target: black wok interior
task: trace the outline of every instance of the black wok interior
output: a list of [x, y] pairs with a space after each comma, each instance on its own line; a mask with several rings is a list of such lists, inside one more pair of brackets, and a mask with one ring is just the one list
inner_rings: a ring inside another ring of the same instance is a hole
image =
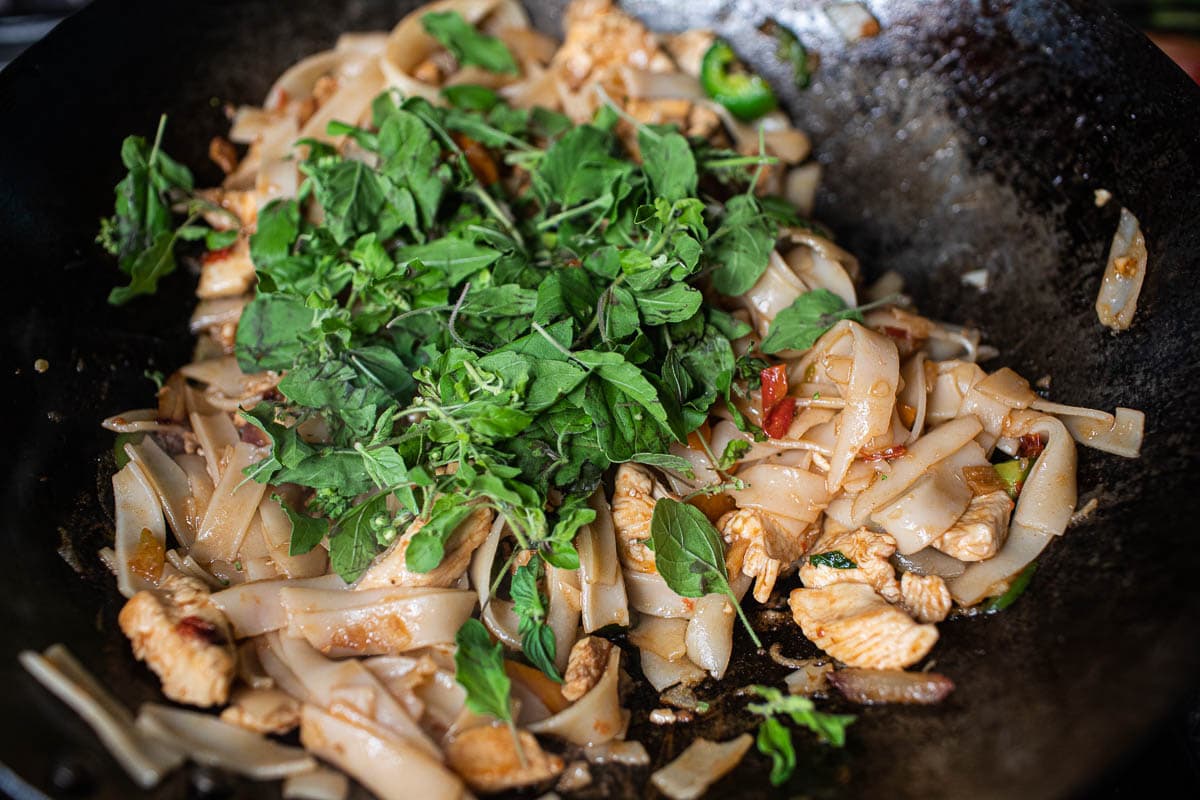
[[[1027, 596], [1001, 615], [945, 623], [933, 659], [959, 688], [940, 708], [866, 708], [842, 753], [807, 745], [787, 796], [1058, 797], [1080, 790], [1129, 750], [1196, 682], [1200, 661], [1197, 518], [1200, 507], [1200, 359], [1195, 348], [1200, 338], [1200, 92], [1139, 34], [1087, 0], [873, 0], [883, 35], [846, 46], [814, 3], [801, 0], [631, 0], [625, 6], [661, 30], [714, 26], [781, 88], [788, 74], [757, 26], [772, 13], [821, 54], [815, 84], [805, 92], [783, 89], [787, 107], [811, 134], [826, 174], [816, 213], [873, 274], [898, 269], [924, 313], [981, 327], [1002, 354], [989, 368], [1007, 364], [1032, 379], [1050, 374], [1052, 399], [1108, 409], [1120, 404], [1146, 410], [1147, 432], [1143, 458], [1133, 461], [1081, 450], [1080, 499], [1098, 498], [1098, 510], [1045, 553]], [[98, 426], [104, 416], [145, 404], [153, 389], [142, 371], [173, 368], [188, 358], [192, 277], [169, 278], [159, 297], [114, 310], [104, 300], [118, 273], [93, 242], [98, 217], [110, 211], [121, 137], [133, 131], [151, 136], [160, 111], [171, 115], [165, 147], [197, 170], [201, 185], [219, 177], [204, 155], [210, 137], [226, 130], [222, 103], [258, 102], [277, 73], [301, 56], [330, 45], [341, 30], [389, 28], [414, 3], [239, 0], [98, 0], [0, 74], [0, 251], [7, 278], [3, 362], [8, 477], [1, 506], [5, 585], [0, 595], [0, 760], [16, 775], [53, 796], [182, 798], [196, 795], [196, 775], [180, 771], [154, 792], [139, 794], [82, 723], [17, 667], [16, 652], [64, 641], [130, 706], [158, 695], [154, 676], [134, 661], [114, 622], [120, 599], [94, 558], [110, 527], [107, 490], [111, 436]], [[1121, 204], [1138, 214], [1148, 243], [1150, 267], [1133, 329], [1117, 337], [1100, 327], [1092, 306]], [[751, 727], [747, 716], [725, 712], [691, 728], [653, 728], [645, 720], [655, 698], [636, 694], [631, 737], [645, 741], [658, 766], [684, 748], [693, 731], [713, 736]], [[771, 797], [764, 759], [753, 752], [712, 796]], [[784, 673], [740, 642], [730, 688]], [[650, 771], [643, 768], [631, 780], [605, 774], [584, 795], [633, 794]], [[528, 3], [539, 28], [558, 33], [562, 3]], [[208, 776], [237, 797], [276, 796], [276, 788]], [[770, 632], [790, 655], [808, 652], [794, 626]], [[991, 275], [986, 294], [961, 284], [960, 274], [982, 267]], [[11, 774], [0, 770], [0, 791], [19, 792]], [[1092, 203], [1099, 187], [1116, 198], [1102, 209]], [[71, 768], [83, 784], [66, 791]]]

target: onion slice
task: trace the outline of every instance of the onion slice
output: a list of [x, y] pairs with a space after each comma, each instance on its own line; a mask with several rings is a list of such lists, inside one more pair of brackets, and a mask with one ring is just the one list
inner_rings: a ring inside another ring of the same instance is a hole
[[652, 774], [651, 781], [656, 788], [672, 800], [696, 800], [714, 783], [734, 768], [740, 761], [754, 740], [749, 734], [743, 734], [727, 742], [718, 743], [702, 738], [696, 738], [675, 760]]
[[955, 688], [953, 682], [944, 675], [932, 672], [909, 672], [893, 669], [871, 669], [847, 668], [827, 675], [828, 680], [844, 697], [852, 702], [866, 705], [879, 704], [936, 704], [945, 699]]
[[1122, 208], [1119, 223], [1111, 244], [1106, 267], [1095, 306], [1099, 321], [1116, 333], [1128, 329], [1133, 320], [1139, 295], [1145, 278], [1147, 263], [1147, 248], [1138, 220], [1128, 209]]

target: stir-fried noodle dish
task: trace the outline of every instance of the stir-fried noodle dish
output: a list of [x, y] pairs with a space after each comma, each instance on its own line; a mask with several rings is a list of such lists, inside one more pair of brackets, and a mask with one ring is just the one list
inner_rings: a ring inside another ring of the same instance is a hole
[[[345, 798], [350, 777], [380, 798], [454, 798], [517, 789], [566, 793], [587, 786], [597, 763], [648, 766], [651, 754], [629, 734], [628, 685], [648, 681], [662, 706], [633, 712], [686, 732], [720, 694], [746, 709], [743, 735], [717, 742], [699, 737], [646, 778], [669, 798], [697, 798], [757, 744], [776, 786], [790, 780], [799, 748], [840, 747], [853, 733], [852, 703], [938, 703], [953, 690], [953, 677], [927, 669], [944, 620], [1004, 610], [1029, 583], [1036, 559], [1077, 515], [1076, 443], [1135, 458], [1142, 440], [1142, 413], [1064, 406], [1011, 370], [982, 366], [1001, 355], [973, 330], [920, 317], [894, 273], [868, 284], [857, 260], [810, 216], [821, 169], [768, 86], [707, 30], [657, 36], [605, 0], [577, 0], [567, 9], [561, 45], [535, 30], [515, 0], [446, 0], [419, 8], [387, 33], [349, 33], [284, 72], [259, 107], [230, 108], [232, 130], [208, 148], [225, 181], [205, 190], [162, 147], [163, 132], [125, 140], [115, 212], [99, 233], [128, 279], [109, 300], [141, 302], [180, 261], [198, 266], [194, 360], [158, 380], [157, 404], [116, 414], [115, 543], [100, 553], [126, 599], [118, 624], [171, 703], [123, 709], [62, 646], [21, 656], [29, 670], [86, 718], [137, 783], [148, 788], [186, 759], [285, 784], [289, 797]], [[794, 670], [783, 683], [722, 684], [735, 647]], [[766, 606], [792, 632], [768, 652], [758, 637]], [[813, 61], [787, 30], [775, 32], [803, 82]]]

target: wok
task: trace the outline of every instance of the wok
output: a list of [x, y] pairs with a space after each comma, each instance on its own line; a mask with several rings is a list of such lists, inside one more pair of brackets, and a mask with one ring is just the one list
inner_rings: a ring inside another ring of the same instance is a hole
[[[1056, 797], [1079, 791], [1137, 743], [1196, 681], [1200, 652], [1195, 524], [1200, 507], [1200, 358], [1200, 272], [1200, 91], [1145, 40], [1108, 11], [1081, 0], [875, 0], [870, 5], [884, 27], [881, 36], [846, 45], [813, 2], [631, 0], [626, 6], [661, 30], [711, 25], [729, 37], [749, 62], [784, 88], [788, 70], [756, 27], [769, 13], [795, 29], [822, 59], [811, 89], [782, 89], [787, 107], [812, 137], [826, 174], [816, 213], [874, 274], [898, 269], [925, 314], [982, 326], [1004, 363], [1031, 378], [1052, 375], [1052, 398], [1109, 410], [1118, 403], [1146, 410], [1148, 436], [1140, 461], [1081, 452], [1081, 499], [1098, 498], [1098, 510], [1048, 549], [1027, 595], [1004, 614], [945, 623], [933, 658], [959, 688], [940, 708], [865, 708], [844, 752], [804, 745], [791, 796]], [[165, 147], [198, 170], [200, 184], [219, 178], [204, 156], [208, 139], [226, 129], [221, 102], [258, 102], [275, 74], [305, 54], [330, 45], [340, 30], [390, 27], [414, 3], [357, 1], [335, 10], [323, 2], [101, 0], [63, 25], [0, 75], [0, 237], [8, 287], [3, 318], [7, 478], [0, 510], [5, 582], [0, 599], [5, 628], [0, 653], [0, 787], [24, 794], [17, 777], [54, 795], [115, 798], [195, 796], [206, 785], [239, 797], [274, 795], [277, 789], [182, 770], [152, 793], [139, 794], [77, 717], [25, 676], [14, 661], [18, 649], [64, 641], [130, 706], [157, 694], [154, 676], [133, 660], [114, 623], [120, 599], [94, 557], [109, 528], [110, 436], [97, 425], [105, 415], [144, 404], [152, 389], [142, 370], [171, 368], [187, 359], [191, 279], [169, 278], [159, 297], [114, 310], [104, 300], [118, 273], [93, 242], [97, 219], [111, 208], [120, 141], [128, 132], [151, 134], [160, 111], [171, 115]], [[1149, 247], [1149, 272], [1133, 329], [1113, 337], [1098, 324], [1092, 306], [1121, 204], [1139, 215]], [[655, 728], [645, 721], [654, 696], [635, 693], [633, 731], [661, 764], [684, 746], [694, 731], [723, 735], [754, 724], [711, 687], [719, 712], [690, 727]], [[752, 752], [713, 796], [771, 796], [764, 759]], [[740, 643], [729, 687], [777, 678], [784, 672]], [[644, 769], [625, 776], [603, 773], [585, 795], [634, 794], [648, 775]], [[558, 33], [563, 4], [542, 0], [529, 5], [540, 29]], [[769, 632], [792, 655], [807, 651], [791, 625]], [[959, 275], [983, 267], [991, 277], [986, 293], [963, 285]], [[1102, 209], [1092, 203], [1094, 189], [1107, 188], [1116, 199]]]

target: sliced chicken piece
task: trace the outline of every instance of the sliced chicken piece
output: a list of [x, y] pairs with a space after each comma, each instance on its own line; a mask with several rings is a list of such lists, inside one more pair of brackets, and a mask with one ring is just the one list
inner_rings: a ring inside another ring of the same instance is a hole
[[656, 573], [653, 551], [644, 544], [651, 536], [650, 528], [654, 507], [659, 498], [674, 496], [661, 485], [645, 467], [632, 463], [622, 463], [617, 472], [611, 509], [620, 560], [626, 567], [639, 572]]
[[420, 518], [412, 523], [389, 551], [384, 554], [361, 576], [356, 589], [382, 588], [392, 586], [429, 587], [447, 588], [456, 584], [469, 565], [472, 554], [488, 536], [494, 519], [493, 510], [477, 506], [455, 530], [445, 544], [445, 557], [438, 566], [426, 573], [414, 572], [407, 567], [406, 557], [408, 545], [419, 530], [427, 523]]
[[157, 589], [137, 592], [125, 605], [118, 616], [119, 626], [131, 642], [135, 657], [144, 661], [161, 678], [163, 694], [177, 702], [200, 706], [222, 704], [227, 700], [236, 665], [233, 637], [228, 621], [211, 601], [209, 589], [200, 580], [176, 574], [164, 580]]
[[201, 273], [196, 292], [197, 296], [202, 299], [239, 296], [247, 292], [255, 283], [255, 269], [250, 257], [249, 242], [247, 236], [241, 236], [233, 245], [223, 250], [209, 252], [202, 258]]
[[687, 124], [684, 130], [687, 136], [709, 138], [713, 136], [721, 127], [721, 120], [718, 114], [709, 107], [696, 104], [689, 111]]
[[822, 588], [800, 588], [793, 590], [789, 599], [794, 618], [806, 637], [832, 657], [850, 666], [879, 669], [908, 667], [923, 658], [938, 640], [937, 628], [929, 624], [919, 624], [903, 611], [887, 602], [873, 589], [864, 583], [842, 582]]
[[899, 604], [921, 623], [935, 623], [944, 620], [952, 606], [952, 598], [944, 579], [937, 575], [919, 575], [907, 572], [902, 575], [900, 583], [901, 600]]
[[753, 595], [760, 603], [766, 603], [781, 571], [787, 568], [804, 553], [811, 541], [811, 536], [796, 536], [776, 523], [772, 515], [758, 510], [746, 508], [736, 510], [725, 515], [719, 521], [718, 528], [726, 542], [733, 546], [742, 542], [745, 546], [741, 569], [743, 574], [756, 579]]
[[533, 735], [525, 731], [519, 731], [521, 754], [517, 752], [511, 731], [502, 725], [483, 725], [466, 730], [456, 735], [445, 747], [446, 763], [475, 791], [487, 794], [538, 784], [556, 777], [562, 772], [565, 763], [559, 756], [544, 752]]
[[659, 72], [673, 71], [674, 65], [660, 47], [656, 37], [634, 18], [618, 9], [611, 0], [578, 0], [568, 6], [564, 21], [564, 41], [552, 60], [551, 70], [563, 79], [572, 90], [578, 90], [587, 82], [610, 83], [624, 66]]
[[1007, 538], [1009, 523], [1014, 503], [1005, 491], [995, 491], [973, 497], [964, 513], [955, 524], [933, 543], [934, 548], [962, 561], [981, 561], [996, 555]]
[[275, 689], [257, 689], [244, 687], [234, 692], [230, 705], [221, 712], [220, 720], [261, 734], [284, 734], [299, 726], [301, 703], [285, 692]]
[[[825, 532], [811, 548], [799, 571], [800, 578], [806, 588], [820, 588], [839, 583], [860, 583], [869, 585], [890, 603], [900, 600], [900, 587], [889, 559], [896, 551], [896, 540], [888, 534], [873, 532], [866, 528], [853, 530]], [[813, 564], [810, 557], [827, 553], [840, 553], [855, 564], [854, 568], [842, 569], [824, 564]]]
[[692, 104], [689, 100], [681, 99], [653, 99], [631, 98], [625, 104], [626, 110], [631, 116], [644, 124], [661, 125], [674, 125], [683, 130], [687, 129]]
[[681, 71], [695, 77], [699, 77], [703, 57], [715, 41], [715, 35], [712, 31], [703, 29], [696, 29], [664, 37], [664, 45]]
[[569, 700], [574, 701], [582, 697], [598, 683], [603, 675], [607, 666], [612, 645], [608, 640], [594, 636], [588, 636], [576, 642], [571, 650], [561, 690], [563, 696]]

